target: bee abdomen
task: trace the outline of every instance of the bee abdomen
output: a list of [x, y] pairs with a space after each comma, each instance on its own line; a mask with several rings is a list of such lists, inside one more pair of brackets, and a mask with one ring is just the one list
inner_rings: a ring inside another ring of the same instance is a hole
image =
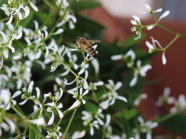
[[96, 56], [96, 52], [92, 46], [91, 45], [89, 46], [84, 50], [91, 56], [94, 57]]

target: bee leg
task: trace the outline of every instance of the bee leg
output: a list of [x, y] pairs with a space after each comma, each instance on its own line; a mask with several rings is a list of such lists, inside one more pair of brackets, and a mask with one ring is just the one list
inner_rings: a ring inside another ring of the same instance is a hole
[[86, 52], [82, 51], [83, 58], [86, 59], [85, 54], [85, 53]]

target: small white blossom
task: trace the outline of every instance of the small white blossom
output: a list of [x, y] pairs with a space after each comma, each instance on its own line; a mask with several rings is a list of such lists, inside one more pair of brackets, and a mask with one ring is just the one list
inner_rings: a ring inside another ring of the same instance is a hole
[[32, 120], [29, 120], [29, 122], [33, 124], [45, 126], [46, 125], [45, 121], [43, 117], [40, 117], [40, 118]]
[[68, 94], [69, 93], [73, 95], [73, 98], [77, 99], [81, 101], [82, 101], [83, 104], [87, 103], [86, 102], [83, 98], [84, 96], [88, 94], [89, 90], [85, 90], [83, 93], [83, 88], [80, 88], [78, 93], [75, 87], [74, 89], [70, 90], [68, 90]]
[[3, 89], [1, 90], [0, 88], [0, 108], [6, 108], [10, 100], [10, 97], [11, 95], [8, 89]]
[[62, 133], [60, 131], [61, 127], [58, 126], [56, 130], [57, 131], [53, 131], [51, 132], [47, 131], [48, 136], [47, 134], [46, 138], [52, 139], [50, 138], [55, 138], [59, 139], [62, 138]]
[[148, 65], [141, 66], [141, 62], [139, 59], [137, 62], [137, 67], [134, 72], [134, 76], [130, 83], [130, 86], [134, 86], [136, 84], [138, 77], [139, 73], [142, 77], [144, 77], [146, 76], [146, 72], [152, 68], [151, 65], [147, 64]]
[[170, 13], [170, 11], [165, 11], [160, 17], [158, 21], [159, 21], [164, 18], [167, 17]]
[[77, 131], [73, 133], [72, 138], [73, 139], [79, 139], [84, 137], [86, 133], [84, 130], [83, 131], [79, 132], [81, 131]]
[[147, 94], [140, 94], [138, 98], [134, 101], [134, 105], [137, 106], [139, 105], [142, 99], [146, 99], [147, 98]]
[[152, 14], [157, 13], [162, 11], [162, 8], [155, 10], [156, 11], [152, 10], [152, 9], [150, 5], [145, 3], [144, 5], [145, 9], [145, 12], [143, 13], [147, 13]]
[[162, 57], [162, 62], [164, 66], [167, 62], [165, 55], [165, 52], [163, 52]]
[[[50, 102], [45, 104], [46, 107], [47, 105], [47, 112], [51, 112], [52, 114], [50, 120], [48, 121], [48, 125], [49, 125], [53, 124], [54, 120], [54, 110], [57, 110], [58, 114], [60, 118], [64, 118], [62, 117], [64, 116], [60, 109], [64, 106], [63, 105], [62, 103], [56, 104], [57, 101], [62, 97], [63, 93], [62, 89], [60, 89], [60, 92], [55, 93], [55, 97], [54, 97], [56, 102]], [[44, 97], [46, 98], [50, 96], [51, 94], [50, 92], [49, 94], [45, 94]]]
[[135, 26], [131, 29], [132, 32], [136, 32], [137, 37], [133, 39], [135, 39], [136, 40], [140, 38], [141, 38], [142, 30], [142, 26], [140, 18], [137, 16], [136, 15], [132, 16], [133, 18], [133, 20], [131, 20], [131, 24]]
[[107, 109], [109, 106], [114, 104], [116, 99], [123, 100], [121, 101], [127, 102], [127, 99], [125, 97], [121, 96], [118, 95], [117, 90], [119, 90], [119, 89], [122, 85], [122, 83], [121, 82], [117, 82], [115, 85], [114, 82], [112, 80], [108, 80], [109, 84], [106, 84], [106, 88], [108, 89], [108, 93], [103, 95], [102, 98], [105, 99], [106, 99], [106, 100], [100, 103], [100, 107], [103, 109]]

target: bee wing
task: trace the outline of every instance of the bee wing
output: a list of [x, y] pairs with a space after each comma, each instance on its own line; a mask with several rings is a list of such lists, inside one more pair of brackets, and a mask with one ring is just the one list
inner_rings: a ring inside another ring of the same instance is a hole
[[88, 40], [91, 44], [98, 43], [102, 42], [99, 40]]

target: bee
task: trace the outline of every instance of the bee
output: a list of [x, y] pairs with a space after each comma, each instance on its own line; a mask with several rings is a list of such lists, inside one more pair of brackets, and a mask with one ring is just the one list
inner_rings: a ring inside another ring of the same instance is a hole
[[96, 52], [92, 45], [97, 42], [101, 42], [98, 40], [87, 40], [86, 38], [78, 36], [76, 39], [76, 43], [78, 47], [78, 49], [80, 49], [84, 52], [86, 52], [89, 56], [94, 57], [96, 57]]

